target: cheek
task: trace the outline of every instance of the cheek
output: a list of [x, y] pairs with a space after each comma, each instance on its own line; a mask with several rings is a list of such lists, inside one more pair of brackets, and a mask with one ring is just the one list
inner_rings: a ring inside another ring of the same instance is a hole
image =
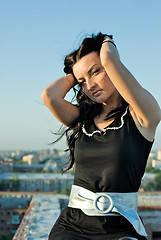
[[112, 83], [110, 79], [105, 71], [104, 71], [100, 73], [97, 78], [97, 83], [103, 85], [107, 85], [111, 82]]
[[112, 84], [111, 80], [109, 80], [108, 85], [110, 88], [115, 89], [115, 87], [113, 83]]
[[112, 82], [108, 76], [107, 76], [99, 83], [101, 84], [103, 88], [114, 88], [114, 86]]

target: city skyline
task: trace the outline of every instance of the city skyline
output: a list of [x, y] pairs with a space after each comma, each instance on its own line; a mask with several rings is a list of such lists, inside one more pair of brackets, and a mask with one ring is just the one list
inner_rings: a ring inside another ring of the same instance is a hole
[[[0, 1], [0, 17], [1, 39], [0, 50], [1, 54], [0, 63], [0, 79], [1, 84], [0, 105], [1, 114], [0, 135], [0, 151], [29, 150], [27, 149], [36, 150], [51, 148], [66, 149], [65, 138], [54, 145], [49, 145], [57, 138], [51, 132], [57, 132], [61, 124], [57, 121], [43, 104], [40, 97], [42, 90], [53, 81], [64, 75], [63, 70], [63, 60], [66, 54], [78, 47], [81, 41], [86, 34], [96, 33], [100, 31], [104, 33], [113, 34], [122, 61], [133, 74], [143, 87], [144, 86], [155, 97], [159, 104], [161, 104], [161, 96], [160, 92], [161, 86], [161, 48], [160, 44], [161, 40], [161, 31], [160, 27], [161, 17], [161, 2], [157, 0], [128, 1], [128, 0], [109, 1], [105, 0], [95, 1], [88, 1], [82, 0], [81, 3], [73, 0], [65, 1], [61, 0], [56, 2], [51, 0], [45, 1], [40, 0], [16, 1], [7, 0], [9, 1]], [[161, 149], [161, 123], [158, 127], [153, 149]], [[72, 97], [72, 91], [66, 96], [69, 101]]]

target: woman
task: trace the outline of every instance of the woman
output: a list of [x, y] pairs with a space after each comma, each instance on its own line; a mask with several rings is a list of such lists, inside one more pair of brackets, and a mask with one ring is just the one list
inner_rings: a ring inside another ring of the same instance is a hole
[[[148, 156], [152, 146], [156, 128], [161, 118], [161, 114], [160, 109], [154, 98], [139, 84], [133, 76], [121, 62], [117, 48], [111, 36], [101, 33], [84, 39], [79, 49], [69, 54], [65, 59], [65, 66], [64, 70], [67, 75], [55, 81], [43, 91], [41, 97], [44, 103], [57, 119], [68, 128], [66, 132], [70, 153], [71, 160], [69, 170], [75, 162], [75, 173], [74, 184], [72, 188], [68, 207], [64, 209], [50, 233], [49, 240], [63, 240], [68, 239], [73, 240], [86, 239], [120, 239], [128, 237], [132, 237], [138, 239], [145, 239], [146, 233], [142, 223], [137, 213], [137, 194], [145, 168]], [[68, 91], [76, 85], [80, 88], [77, 94], [77, 105], [74, 105], [64, 99]]]

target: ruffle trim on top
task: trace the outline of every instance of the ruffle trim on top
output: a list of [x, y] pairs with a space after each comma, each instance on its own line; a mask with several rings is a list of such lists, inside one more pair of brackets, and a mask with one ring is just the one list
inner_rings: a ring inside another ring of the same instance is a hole
[[127, 106], [125, 111], [121, 117], [121, 124], [119, 126], [115, 127], [106, 127], [102, 130], [96, 130], [91, 133], [88, 133], [85, 128], [85, 123], [83, 123], [82, 128], [82, 132], [89, 137], [91, 137], [95, 134], [97, 133], [101, 135], [105, 135], [108, 130], [118, 130], [123, 127], [124, 123], [124, 117], [127, 113], [128, 111], [128, 107], [130, 106]]

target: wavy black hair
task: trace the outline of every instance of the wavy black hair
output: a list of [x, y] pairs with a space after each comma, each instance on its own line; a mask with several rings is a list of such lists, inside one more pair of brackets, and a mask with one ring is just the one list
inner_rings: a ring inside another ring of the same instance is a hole
[[[63, 135], [67, 135], [66, 136], [68, 147], [69, 148], [65, 151], [70, 151], [68, 166], [63, 172], [64, 172], [72, 168], [74, 164], [74, 153], [75, 143], [79, 136], [81, 132], [81, 127], [83, 123], [87, 119], [96, 117], [102, 110], [102, 104], [100, 103], [96, 103], [86, 96], [82, 90], [82, 87], [80, 83], [78, 91], [74, 88], [75, 93], [77, 102], [77, 106], [80, 110], [80, 114], [78, 119], [68, 128], [64, 131], [63, 131], [61, 135], [55, 142], [57, 142]], [[75, 63], [83, 57], [92, 52], [97, 52], [99, 56], [103, 40], [107, 36], [112, 39], [114, 39], [112, 35], [103, 34], [100, 32], [96, 35], [92, 34], [90, 37], [86, 37], [82, 42], [79, 48], [76, 50], [67, 55], [64, 60], [64, 72], [67, 74], [72, 74], [74, 77], [76, 79], [73, 73], [73, 67]]]

